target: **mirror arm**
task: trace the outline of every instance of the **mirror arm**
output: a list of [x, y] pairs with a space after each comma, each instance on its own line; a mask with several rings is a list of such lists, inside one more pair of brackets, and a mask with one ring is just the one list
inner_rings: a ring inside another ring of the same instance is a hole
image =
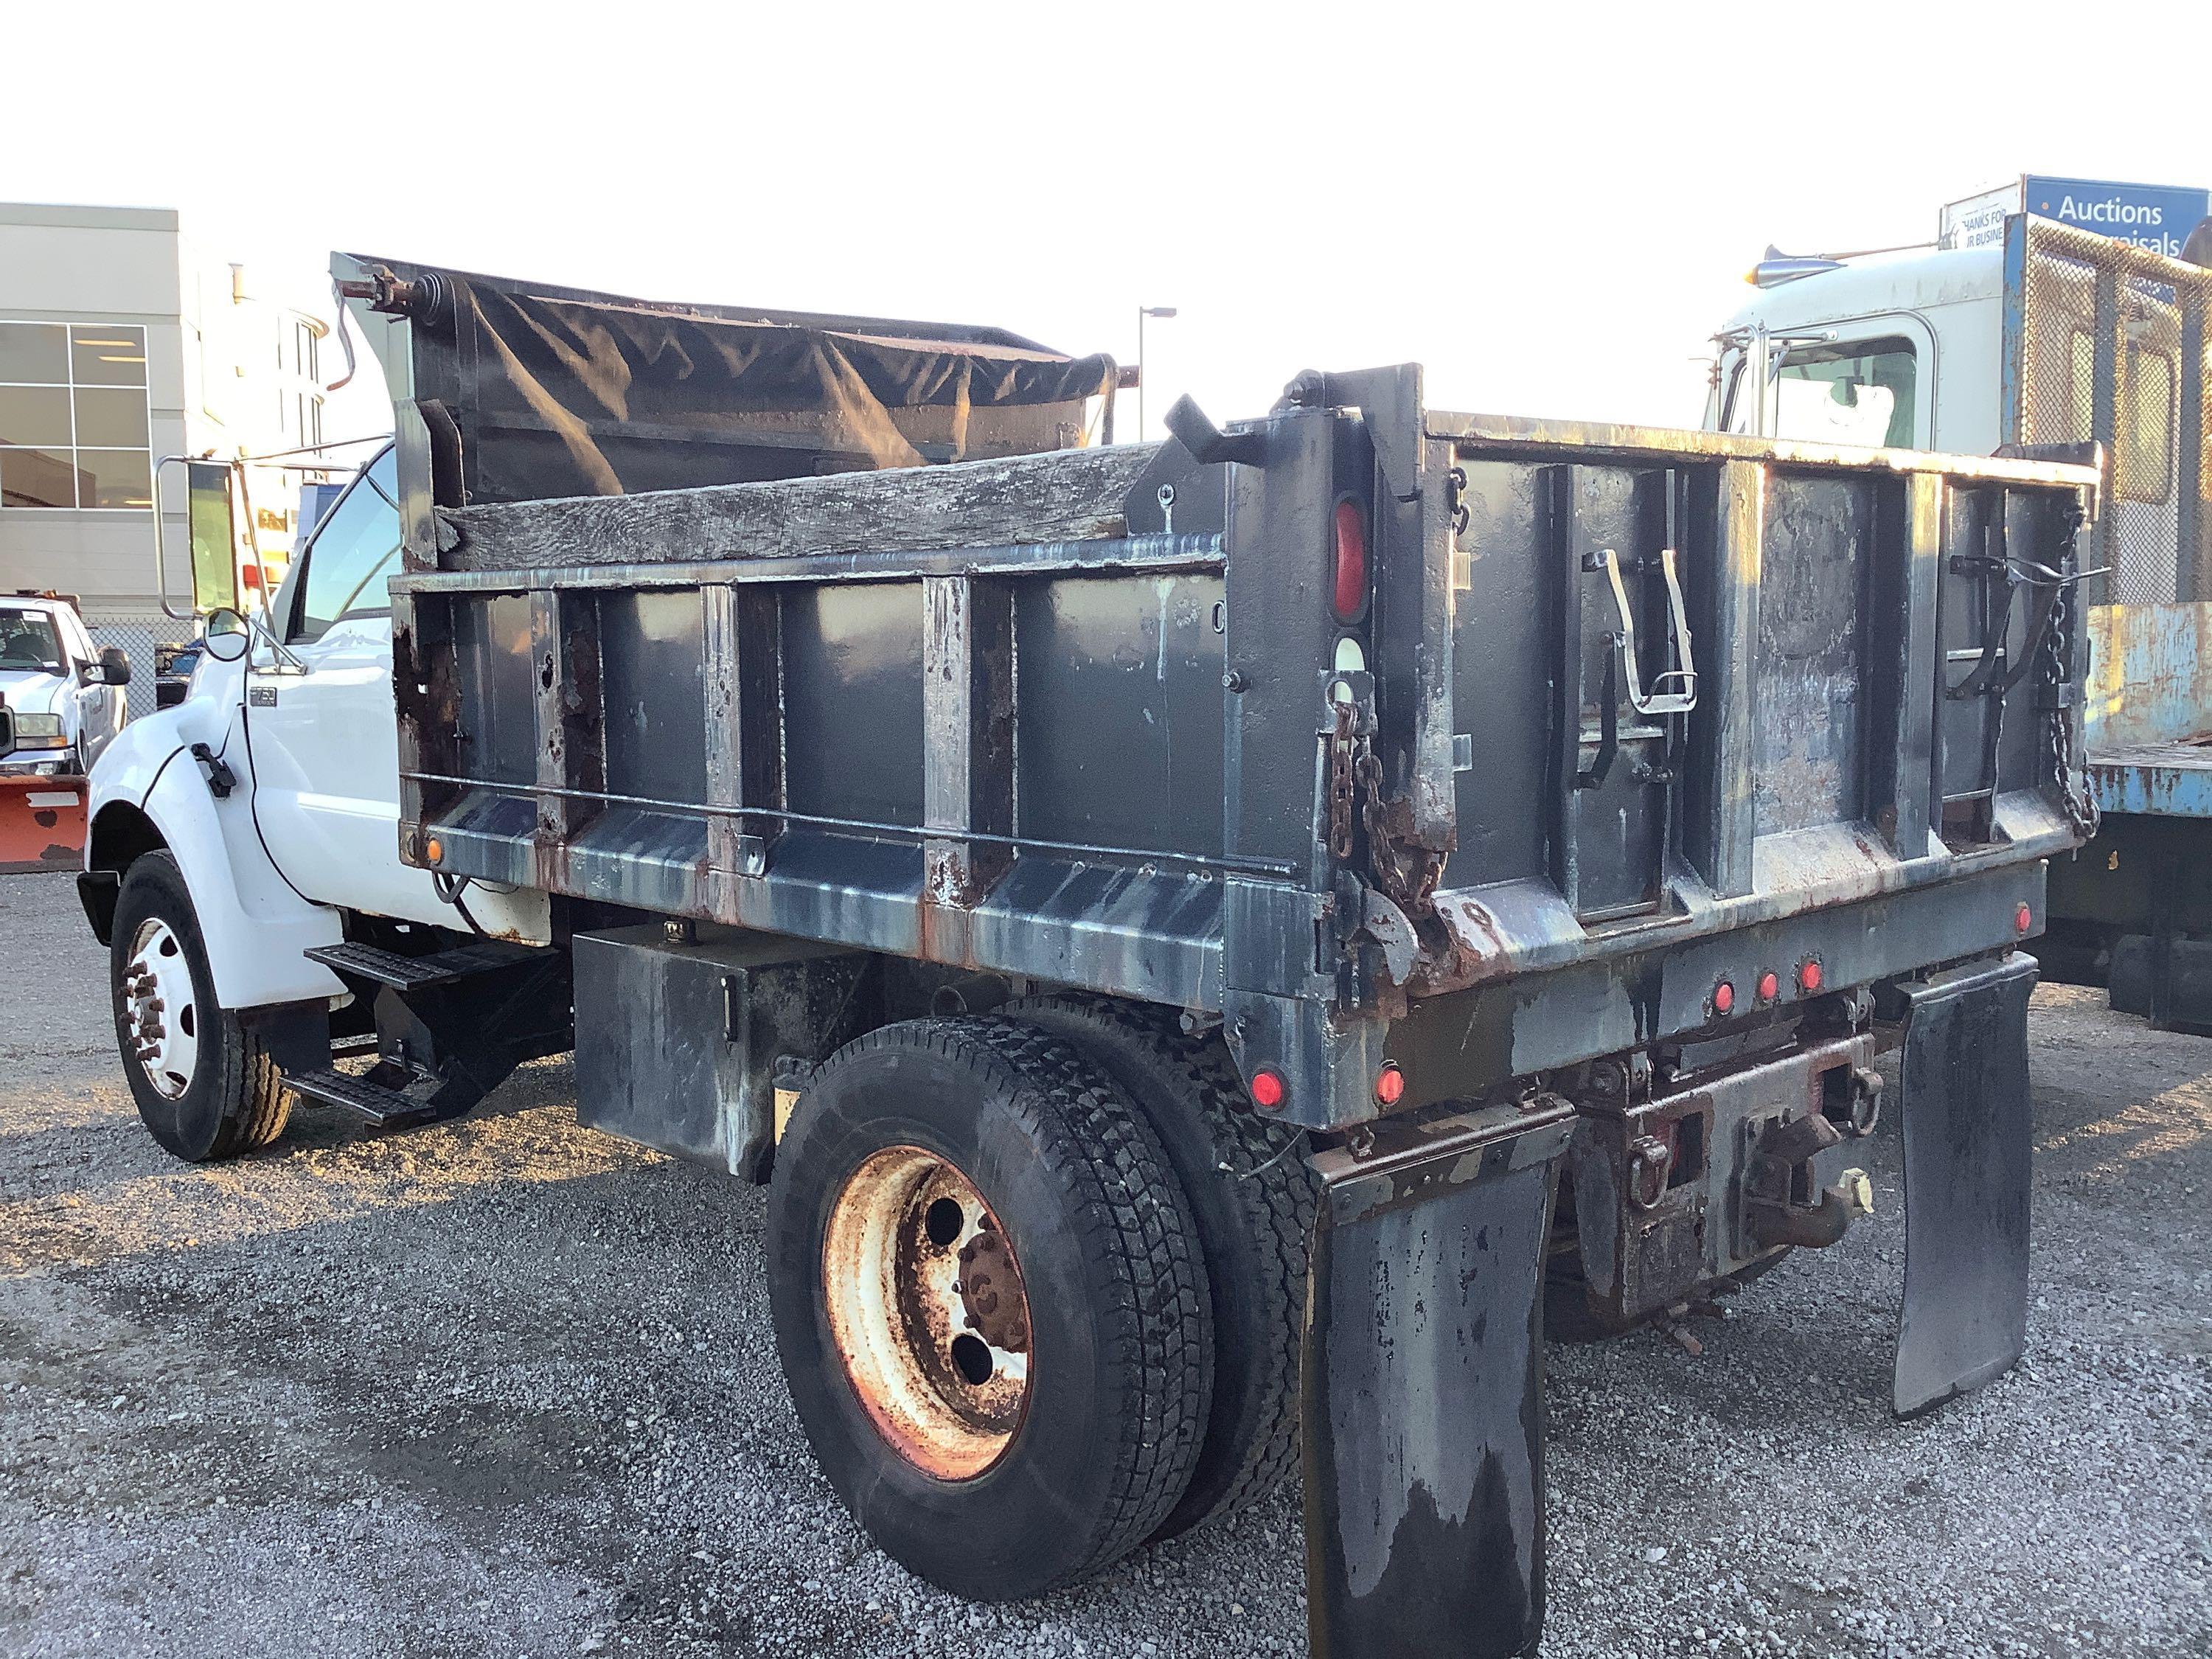
[[155, 566], [155, 588], [157, 601], [163, 614], [173, 621], [196, 623], [200, 620], [195, 611], [177, 612], [172, 604], [166, 586], [166, 562], [163, 539], [164, 509], [161, 503], [160, 485], [162, 469], [173, 464], [183, 464], [192, 459], [183, 455], [163, 456], [155, 462], [153, 471], [154, 556]]

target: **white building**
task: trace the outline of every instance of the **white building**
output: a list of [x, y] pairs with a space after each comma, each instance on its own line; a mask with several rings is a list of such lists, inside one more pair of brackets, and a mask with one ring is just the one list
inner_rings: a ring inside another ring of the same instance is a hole
[[[181, 230], [175, 210], [0, 204], [0, 592], [51, 589], [80, 596], [88, 620], [161, 638], [185, 638], [190, 628], [161, 617], [154, 585], [154, 469], [162, 456], [264, 454], [322, 441], [321, 354], [330, 325], [324, 278], [307, 259], [295, 274], [249, 270], [210, 256]], [[256, 471], [252, 506], [273, 579], [290, 549], [300, 477]], [[168, 590], [178, 610], [188, 609], [189, 576], [181, 467], [167, 468], [161, 482]]]

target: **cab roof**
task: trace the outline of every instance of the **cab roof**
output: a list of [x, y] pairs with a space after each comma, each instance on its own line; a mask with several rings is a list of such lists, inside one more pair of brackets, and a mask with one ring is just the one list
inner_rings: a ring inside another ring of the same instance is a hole
[[1755, 290], [1728, 320], [1730, 328], [1763, 320], [1770, 328], [1811, 326], [1862, 316], [1998, 299], [2003, 288], [2002, 248], [1995, 246], [1967, 249], [1932, 250], [1862, 256], [1838, 267]]

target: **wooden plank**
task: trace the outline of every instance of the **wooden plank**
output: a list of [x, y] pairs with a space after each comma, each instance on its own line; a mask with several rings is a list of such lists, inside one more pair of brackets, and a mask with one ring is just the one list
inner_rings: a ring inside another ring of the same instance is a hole
[[961, 832], [979, 830], [994, 836], [1010, 836], [1013, 829], [1013, 590], [1008, 583], [934, 576], [924, 581], [924, 823], [931, 835], [925, 845], [927, 901], [965, 909], [1004, 872], [1012, 853], [1003, 842], [968, 840]]
[[557, 569], [602, 564], [910, 551], [1111, 538], [1125, 533], [1124, 497], [1160, 446], [1132, 445], [908, 469], [662, 491], [440, 510], [442, 568], [452, 571]]
[[[538, 837], [542, 858], [551, 856], [603, 810], [603, 803], [559, 790], [603, 791], [605, 787], [604, 715], [596, 595], [568, 595], [541, 588], [532, 592], [532, 641], [537, 738]], [[541, 865], [549, 871], [557, 867], [557, 861]]]
[[[706, 701], [707, 804], [712, 806], [779, 808], [783, 805], [781, 714], [777, 696], [778, 605], [775, 592], [723, 584], [702, 588]], [[774, 824], [720, 811], [708, 822], [709, 867], [719, 886], [728, 875], [759, 875], [764, 866], [764, 848]]]

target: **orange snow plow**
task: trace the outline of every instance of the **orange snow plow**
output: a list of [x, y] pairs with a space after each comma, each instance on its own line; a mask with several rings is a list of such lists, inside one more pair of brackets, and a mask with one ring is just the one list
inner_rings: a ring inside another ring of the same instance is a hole
[[[81, 869], [87, 832], [88, 780], [81, 775], [30, 775], [0, 773], [0, 874]], [[4, 707], [0, 707], [0, 761], [15, 747], [12, 719]]]

